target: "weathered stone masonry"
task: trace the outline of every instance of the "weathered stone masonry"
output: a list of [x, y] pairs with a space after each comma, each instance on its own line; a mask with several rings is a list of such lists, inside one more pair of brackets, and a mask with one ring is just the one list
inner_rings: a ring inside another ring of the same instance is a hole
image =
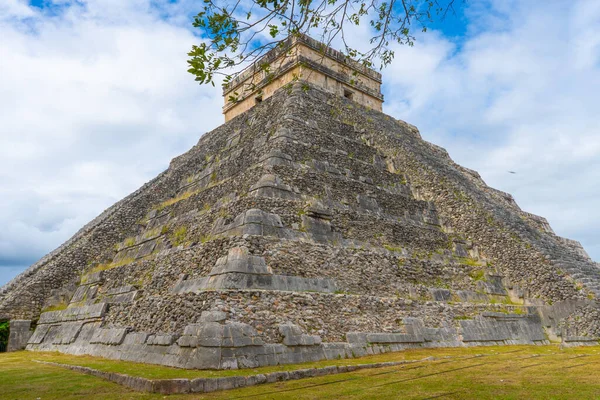
[[[477, 173], [455, 164], [444, 150], [422, 140], [416, 128], [342, 98], [300, 83], [280, 90], [254, 108], [202, 137], [198, 145], [172, 162], [168, 170], [105, 213], [48, 258], [10, 284], [0, 298], [0, 315], [37, 320], [36, 330], [29, 340], [28, 350], [54, 350], [190, 368], [240, 368], [362, 355], [414, 347], [461, 346], [562, 341], [567, 345], [597, 343], [599, 268], [576, 243], [555, 236], [545, 220], [520, 210], [510, 195], [487, 187]], [[42, 312], [44, 307], [53, 307], [56, 311]]]

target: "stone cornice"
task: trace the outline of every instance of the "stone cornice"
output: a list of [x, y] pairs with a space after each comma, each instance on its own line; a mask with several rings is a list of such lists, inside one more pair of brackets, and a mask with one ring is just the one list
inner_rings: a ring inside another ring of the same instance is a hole
[[[248, 79], [261, 70], [260, 65], [267, 64], [271, 64], [294, 46], [298, 44], [302, 44], [311, 49], [318, 52], [335, 61], [346, 66], [356, 72], [380, 83], [381, 83], [381, 74], [347, 57], [341, 52], [328, 47], [324, 44], [305, 35], [298, 36], [289, 38], [284, 41], [282, 46], [272, 49], [257, 61], [242, 71], [227, 85], [223, 89], [223, 94], [225, 95], [235, 90]], [[274, 75], [279, 75], [285, 72], [280, 69]], [[296, 58], [291, 56], [289, 58]]]

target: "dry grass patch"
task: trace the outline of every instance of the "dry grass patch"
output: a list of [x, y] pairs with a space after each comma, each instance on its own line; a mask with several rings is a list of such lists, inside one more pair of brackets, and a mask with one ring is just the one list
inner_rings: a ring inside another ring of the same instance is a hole
[[361, 358], [233, 371], [193, 371], [157, 366], [108, 360], [96, 357], [66, 355], [55, 353], [24, 352], [0, 354], [0, 392], [4, 399], [68, 399], [83, 398], [106, 399], [164, 399], [163, 395], [136, 393], [112, 383], [61, 368], [35, 363], [33, 359], [85, 366], [98, 369], [145, 377], [150, 379], [209, 377], [263, 373], [279, 370], [404, 360], [421, 360], [427, 356], [434, 359], [385, 368], [361, 370], [354, 372], [252, 387], [203, 395], [171, 395], [167, 399], [230, 399], [234, 398], [273, 399], [423, 399], [434, 398], [457, 399], [600, 399], [600, 348], [594, 347], [560, 350], [557, 345], [543, 346], [520, 346], [432, 349], [418, 349]]
[[189, 198], [194, 195], [198, 193], [200, 191], [187, 191], [171, 199], [165, 201], [161, 203], [155, 207], [157, 210], [161, 210], [167, 207]]

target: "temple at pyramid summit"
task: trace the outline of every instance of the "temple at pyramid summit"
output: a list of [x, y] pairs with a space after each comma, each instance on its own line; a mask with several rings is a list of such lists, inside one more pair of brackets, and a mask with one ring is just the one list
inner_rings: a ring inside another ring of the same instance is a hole
[[225, 103], [223, 110], [226, 122], [272, 96], [280, 88], [300, 80], [316, 86], [329, 92], [352, 100], [368, 108], [382, 111], [383, 96], [380, 89], [382, 81], [381, 74], [349, 58], [343, 54], [305, 35], [299, 35], [291, 37], [235, 77], [223, 90]]
[[381, 75], [306, 37], [295, 37], [240, 74], [224, 91], [226, 123], [208, 133], [198, 132], [198, 145], [172, 160], [167, 170], [99, 215], [66, 242], [0, 289], [0, 320], [10, 320], [9, 348], [81, 354], [193, 369], [235, 369], [353, 357], [412, 348], [560, 343], [564, 346], [598, 345], [600, 335], [599, 307], [600, 269], [578, 242], [555, 235], [546, 219], [521, 210], [511, 195], [487, 186], [478, 173], [455, 163], [444, 149], [422, 139], [416, 127], [382, 113]]

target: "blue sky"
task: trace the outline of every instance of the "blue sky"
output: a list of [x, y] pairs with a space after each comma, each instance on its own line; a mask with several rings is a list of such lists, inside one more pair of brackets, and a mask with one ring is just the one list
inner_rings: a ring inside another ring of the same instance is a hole
[[[20, 0], [0, 0], [0, 235], [0, 285], [64, 241], [97, 214], [167, 168], [169, 161], [195, 144], [199, 137], [222, 123], [220, 90], [209, 86], [199, 87], [187, 73], [186, 52], [198, 40], [191, 29], [190, 16], [197, 12], [198, 1], [138, 0], [38, 0], [30, 3]], [[457, 17], [451, 16], [442, 24], [433, 24], [427, 33], [419, 35], [414, 47], [397, 47], [394, 63], [383, 71], [384, 112], [418, 126], [424, 138], [446, 148], [456, 162], [479, 171], [490, 186], [512, 193], [523, 210], [545, 216], [559, 235], [581, 241], [594, 259], [600, 260], [600, 211], [596, 206], [600, 190], [600, 128], [597, 115], [600, 102], [600, 4], [597, 0], [528, 2], [508, 0], [470, 1], [457, 3]], [[348, 36], [353, 43], [365, 45], [368, 27], [362, 25]]]

